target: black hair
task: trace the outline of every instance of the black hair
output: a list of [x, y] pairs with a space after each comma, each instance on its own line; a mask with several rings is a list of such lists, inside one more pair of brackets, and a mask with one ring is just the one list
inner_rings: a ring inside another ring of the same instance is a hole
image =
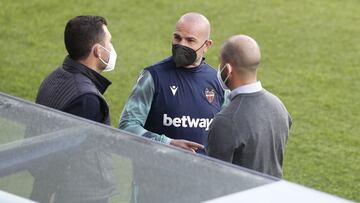
[[107, 25], [106, 21], [103, 17], [99, 16], [77, 16], [67, 22], [64, 33], [64, 39], [66, 48], [70, 57], [74, 60], [79, 60], [87, 57], [89, 54], [93, 45], [104, 40], [105, 34], [103, 27], [103, 25]]

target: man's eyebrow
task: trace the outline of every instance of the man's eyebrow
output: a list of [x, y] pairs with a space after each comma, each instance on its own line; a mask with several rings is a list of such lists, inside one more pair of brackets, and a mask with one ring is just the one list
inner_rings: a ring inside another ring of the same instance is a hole
[[190, 36], [189, 37], [185, 37], [185, 39], [190, 40], [195, 40], [196, 42], [197, 38], [196, 37]]
[[192, 40], [197, 41], [198, 39], [194, 36], [184, 36], [186, 37], [179, 35], [181, 34], [175, 33], [173, 33], [173, 34], [174, 37], [178, 37], [183, 38], [187, 40]]

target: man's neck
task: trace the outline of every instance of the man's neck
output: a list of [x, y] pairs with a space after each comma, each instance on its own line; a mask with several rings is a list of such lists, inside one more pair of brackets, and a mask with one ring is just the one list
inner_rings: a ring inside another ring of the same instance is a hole
[[257, 77], [255, 76], [256, 77], [246, 78], [239, 78], [239, 79], [234, 81], [234, 85], [233, 83], [232, 86], [231, 85], [230, 90], [231, 90], [235, 89], [241, 86], [252, 84], [257, 82]]
[[97, 68], [97, 62], [93, 60], [91, 60], [87, 58], [87, 59], [78, 60], [77, 62], [78, 62], [91, 69], [99, 73], [101, 72], [101, 70]]

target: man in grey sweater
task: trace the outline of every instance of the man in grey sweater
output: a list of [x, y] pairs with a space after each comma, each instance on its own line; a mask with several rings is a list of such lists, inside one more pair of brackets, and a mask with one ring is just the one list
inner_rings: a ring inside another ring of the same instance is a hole
[[209, 140], [207, 148], [207, 152], [209, 156], [264, 173], [281, 178], [282, 176], [282, 166], [286, 142], [292, 122], [289, 114], [282, 102], [275, 96], [263, 88], [259, 80], [257, 82], [257, 70], [261, 56], [259, 47], [255, 40], [248, 36], [244, 35], [238, 35], [230, 38], [224, 42], [221, 48], [220, 59], [220, 66], [218, 72], [218, 78], [224, 89], [231, 90], [229, 97], [231, 103], [218, 114], [215, 117], [209, 132]]

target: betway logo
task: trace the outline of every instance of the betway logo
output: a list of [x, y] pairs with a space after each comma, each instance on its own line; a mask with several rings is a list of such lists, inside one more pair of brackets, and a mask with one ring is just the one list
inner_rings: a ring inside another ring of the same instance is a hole
[[213, 119], [203, 118], [192, 118], [189, 116], [182, 116], [181, 118], [177, 117], [173, 118], [167, 116], [167, 114], [164, 114], [163, 117], [163, 125], [165, 126], [169, 126], [173, 125], [174, 127], [195, 128], [199, 127], [201, 128], [205, 128], [206, 131], [209, 130], [209, 127]]

